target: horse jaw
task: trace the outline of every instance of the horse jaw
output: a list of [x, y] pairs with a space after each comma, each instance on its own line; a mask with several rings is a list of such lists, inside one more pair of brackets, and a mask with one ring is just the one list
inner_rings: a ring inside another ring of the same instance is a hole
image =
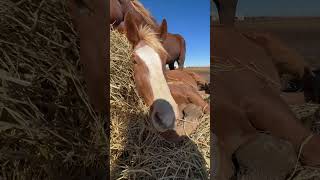
[[178, 106], [172, 96], [163, 73], [162, 64], [159, 54], [153, 49], [149, 45], [144, 44], [135, 50], [135, 54], [141, 59], [148, 69], [149, 74], [148, 76], [153, 96], [153, 102], [151, 110], [151, 120], [156, 129], [161, 132], [165, 131], [169, 129], [175, 129], [175, 120], [181, 117], [180, 112]]

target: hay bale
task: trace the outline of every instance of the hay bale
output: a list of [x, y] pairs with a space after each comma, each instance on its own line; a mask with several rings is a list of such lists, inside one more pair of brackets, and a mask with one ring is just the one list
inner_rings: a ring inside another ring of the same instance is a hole
[[210, 118], [207, 114], [201, 118], [201, 123], [196, 132], [191, 136], [191, 140], [189, 140], [177, 145], [167, 141], [159, 135], [148, 120], [148, 109], [136, 92], [133, 79], [132, 63], [130, 59], [132, 52], [131, 47], [126, 37], [111, 29], [110, 32], [110, 51], [111, 63], [110, 73], [111, 123], [111, 145], [110, 149], [111, 161], [111, 179], [172, 179], [176, 178], [187, 179], [209, 179], [209, 164]]
[[45, 1], [36, 0], [28, 1], [22, 1], [2, 0], [0, 4], [0, 99], [0, 179], [42, 179], [68, 179], [85, 175], [97, 175], [106, 171], [108, 154], [108, 139], [105, 128], [106, 122], [102, 115], [94, 113], [88, 102], [81, 69], [79, 62], [79, 44], [69, 16], [65, 1], [57, 1], [53, 0]]

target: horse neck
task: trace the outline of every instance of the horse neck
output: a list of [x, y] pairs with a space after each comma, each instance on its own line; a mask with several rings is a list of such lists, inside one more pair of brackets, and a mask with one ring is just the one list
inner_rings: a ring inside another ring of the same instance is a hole
[[135, 14], [136, 14], [136, 16], [138, 23], [136, 24], [141, 25], [148, 25], [152, 27], [152, 29], [153, 29], [157, 30], [159, 27], [156, 22], [154, 18], [152, 17], [150, 17], [150, 18], [152, 22], [151, 24], [147, 18], [144, 14], [140, 13], [139, 8], [141, 7], [135, 7], [135, 5], [131, 1], [124, 6], [124, 11], [125, 13], [129, 11], [130, 11]]

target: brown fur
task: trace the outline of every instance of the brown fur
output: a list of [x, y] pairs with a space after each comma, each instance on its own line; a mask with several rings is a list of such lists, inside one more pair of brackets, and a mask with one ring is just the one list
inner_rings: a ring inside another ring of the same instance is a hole
[[193, 89], [195, 88], [183, 82], [171, 81], [172, 82], [168, 82], [169, 87], [172, 95], [178, 105], [187, 104], [193, 104], [201, 107], [204, 112], [204, 113], [208, 114], [210, 111], [210, 105], [207, 104], [200, 95], [197, 90]]
[[[167, 53], [160, 42], [154, 31], [147, 25], [138, 27], [135, 21], [135, 16], [131, 13], [127, 13], [125, 17], [125, 29], [126, 35], [128, 39], [132, 44], [134, 49], [138, 48], [143, 45], [146, 44], [155, 50], [159, 55], [161, 59], [165, 59], [167, 57]], [[148, 68], [144, 62], [137, 56], [133, 53], [132, 59], [134, 62], [134, 73], [135, 81], [138, 92], [143, 98], [145, 103], [150, 107], [153, 103], [153, 96], [150, 81], [149, 83], [148, 77], [149, 73]]]
[[186, 51], [186, 44], [184, 39], [181, 35], [177, 34], [170, 34], [170, 32], [167, 36], [167, 37], [163, 43], [163, 44], [169, 55], [166, 61], [166, 64], [168, 64], [170, 69], [170, 70], [174, 70], [174, 64], [177, 60], [177, 62], [180, 70], [184, 68], [184, 64]]
[[262, 47], [265, 51], [271, 58], [279, 72], [280, 76], [284, 74], [290, 74], [294, 76], [298, 79], [302, 79], [304, 72], [305, 69], [311, 70], [307, 63], [305, 61], [303, 57], [294, 50], [290, 48], [286, 45], [280, 40], [273, 36], [269, 33], [247, 32], [248, 33], [243, 33], [243, 35], [254, 42], [258, 45]]
[[[107, 51], [107, 36], [105, 24], [107, 23], [107, 6], [106, 1], [93, 0], [88, 3], [86, 7], [79, 4], [79, 0], [72, 0], [69, 2], [70, 8], [70, 12], [73, 24], [78, 32], [79, 37], [80, 41], [80, 61], [84, 68], [84, 78], [86, 82], [88, 89], [89, 100], [93, 105], [96, 111], [107, 112], [107, 105], [108, 101], [107, 90], [108, 86], [106, 76], [108, 67], [107, 66], [107, 58], [109, 55]], [[92, 29], [96, 30], [93, 33]], [[80, 3], [83, 4], [84, 2]]]
[[[149, 11], [137, 0], [129, 1], [131, 0], [112, 0], [114, 1], [118, 1], [118, 3], [114, 2], [110, 3], [110, 9], [114, 10], [110, 12], [110, 18], [111, 16], [110, 23], [114, 23], [115, 19], [120, 22], [115, 23], [114, 26], [116, 28], [121, 32], [125, 33], [125, 29], [123, 19], [126, 13], [130, 12], [135, 18], [135, 21], [138, 26], [143, 26], [148, 25], [152, 29], [159, 34], [161, 34], [161, 28], [160, 30], [161, 24], [159, 27]], [[169, 54], [168, 58], [165, 59], [164, 63], [167, 64], [173, 63], [176, 61], [178, 62], [180, 69], [183, 69], [186, 48], [185, 41], [181, 35], [175, 34], [167, 33], [166, 37], [159, 37], [162, 39], [164, 47]], [[121, 8], [118, 7], [120, 3]], [[118, 17], [114, 16], [118, 15]]]
[[166, 77], [169, 82], [173, 82], [175, 81], [179, 82], [179, 81], [189, 85], [195, 89], [196, 90], [204, 90], [202, 89], [207, 83], [202, 77], [197, 74], [196, 73], [182, 70], [172, 70], [170, 71], [166, 71], [165, 73]]
[[[297, 153], [302, 141], [312, 132], [303, 127], [289, 108], [288, 104], [283, 101], [280, 96], [280, 88], [271, 84], [255, 72], [247, 68], [243, 68], [240, 70], [234, 70], [218, 72], [212, 75], [215, 83], [213, 91], [214, 97], [214, 107], [212, 123], [214, 128], [210, 129], [216, 134], [220, 143], [218, 143], [222, 157], [218, 157], [225, 160], [219, 162], [218, 167], [220, 167], [217, 179], [228, 179], [232, 174], [232, 154], [237, 150], [239, 146], [251, 140], [260, 131], [265, 131], [270, 132], [273, 136], [284, 139], [292, 143]], [[239, 60], [243, 67], [247, 64], [254, 63], [257, 68], [261, 70], [264, 75], [273, 81], [280, 83], [279, 77], [276, 69], [271, 60], [262, 49], [258, 47], [244, 37], [234, 29], [221, 26], [211, 28], [211, 35], [214, 41], [211, 42], [212, 62], [216, 62], [214, 57], [218, 57], [226, 61], [228, 60], [234, 64], [240, 64], [235, 59]], [[318, 155], [320, 151], [320, 139], [317, 135], [305, 146], [302, 152], [303, 162], [308, 165], [320, 165], [320, 158]]]

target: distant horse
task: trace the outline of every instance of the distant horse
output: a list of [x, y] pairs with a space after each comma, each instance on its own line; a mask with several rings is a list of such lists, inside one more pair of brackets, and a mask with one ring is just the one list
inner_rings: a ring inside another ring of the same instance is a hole
[[[121, 32], [125, 32], [124, 25], [124, 19], [125, 14], [129, 12], [132, 13], [136, 20], [136, 25], [141, 26], [148, 25], [157, 32], [159, 27], [150, 12], [137, 0], [110, 0], [110, 23]], [[163, 38], [163, 47], [168, 51], [168, 56], [166, 60], [166, 64], [170, 64], [169, 65], [170, 70], [174, 69], [174, 61], [178, 63], [180, 69], [183, 69], [184, 65], [186, 49], [186, 44], [184, 39], [180, 34], [175, 34], [167, 33], [166, 38]]]
[[168, 64], [170, 70], [174, 70], [175, 68], [174, 63], [177, 62], [178, 64], [179, 69], [183, 69], [184, 68], [184, 64], [186, 51], [186, 44], [184, 39], [181, 35], [177, 34], [168, 34], [163, 44], [169, 55], [167, 61], [166, 59], [166, 64]]
[[219, 62], [232, 65], [229, 70], [213, 71], [212, 77], [215, 83], [213, 91], [214, 97], [214, 102], [213, 119], [210, 121], [213, 126], [212, 131], [217, 135], [218, 139], [217, 144], [219, 151], [219, 161], [217, 165], [218, 179], [228, 179], [232, 176], [233, 172], [232, 156], [239, 147], [251, 141], [261, 131], [265, 131], [276, 137], [284, 139], [292, 143], [297, 154], [303, 142], [304, 145], [301, 154], [301, 159], [302, 163], [310, 166], [320, 166], [320, 136], [312, 134], [310, 130], [306, 128], [300, 123], [291, 110], [288, 105], [280, 96], [281, 91], [279, 76], [277, 70], [269, 56], [267, 56], [263, 49], [257, 46], [232, 27], [218, 26], [211, 28], [211, 36], [214, 38], [211, 42], [212, 61], [216, 63]]
[[87, 4], [82, 0], [69, 0], [70, 12], [73, 24], [78, 32], [79, 37], [80, 41], [80, 61], [84, 68], [84, 78], [87, 84], [88, 92], [89, 99], [96, 111], [107, 112], [107, 108], [108, 100], [107, 102], [108, 97], [107, 92], [108, 87], [107, 80], [107, 73], [108, 65], [107, 60], [109, 56], [107, 49], [107, 33], [105, 25], [107, 22], [107, 1], [93, 0]]

